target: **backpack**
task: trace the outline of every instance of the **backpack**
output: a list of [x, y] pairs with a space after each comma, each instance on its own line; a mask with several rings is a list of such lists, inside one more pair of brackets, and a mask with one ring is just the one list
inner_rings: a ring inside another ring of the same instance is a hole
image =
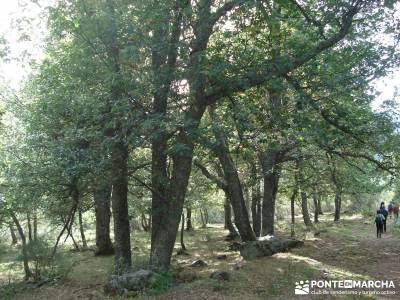
[[381, 215], [382, 214], [386, 219], [388, 215], [388, 211], [384, 208], [383, 207], [380, 211]]
[[382, 224], [383, 222], [383, 217], [382, 219], [383, 215], [382, 214], [378, 214], [375, 219], [375, 223], [378, 225]]

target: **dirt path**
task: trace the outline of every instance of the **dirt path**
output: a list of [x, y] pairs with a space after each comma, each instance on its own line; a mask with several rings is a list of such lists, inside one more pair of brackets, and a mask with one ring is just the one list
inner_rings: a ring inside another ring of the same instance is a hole
[[395, 233], [393, 227], [394, 223], [392, 219], [389, 219], [387, 233], [383, 234], [382, 238], [376, 239], [375, 232], [367, 234], [360, 242], [360, 248], [366, 249], [374, 259], [370, 269], [373, 276], [378, 279], [382, 278], [393, 279], [397, 279], [399, 282], [400, 276], [400, 237], [398, 233]]
[[[377, 239], [374, 224], [359, 217], [348, 217], [338, 223], [331, 222], [331, 215], [325, 215], [319, 226], [321, 233], [315, 237], [311, 235], [305, 242], [305, 246], [290, 252], [243, 262], [237, 252], [228, 251], [228, 243], [222, 240], [226, 233], [221, 227], [209, 228], [205, 230], [197, 230], [185, 236], [190, 255], [186, 256], [174, 256], [174, 269], [180, 279], [180, 283], [168, 291], [155, 297], [139, 297], [139, 299], [158, 299], [162, 300], [201, 299], [253, 300], [258, 299], [300, 299], [294, 293], [295, 282], [302, 280], [339, 279], [395, 280], [397, 296], [391, 297], [344, 297], [340, 299], [399, 299], [400, 291], [400, 232], [393, 229], [393, 219], [388, 222], [388, 231], [381, 239]], [[57, 286], [46, 286], [23, 295], [21, 294], [16, 298], [21, 300], [44, 299], [74, 300], [81, 299], [117, 299], [117, 297], [107, 297], [102, 292], [102, 287], [110, 271], [105, 266], [112, 267], [112, 258], [100, 259], [86, 253], [82, 253], [85, 263], [75, 267], [66, 281]], [[228, 282], [216, 282], [209, 279], [210, 274], [216, 270], [224, 270], [230, 273], [232, 279]], [[207, 267], [198, 269], [187, 267], [195, 259], [202, 259], [209, 263]], [[334, 296], [311, 296], [306, 299], [337, 299]], [[225, 254], [227, 259], [220, 260], [216, 257]], [[301, 234], [301, 225], [299, 221], [297, 233]], [[143, 243], [143, 250], [148, 246]], [[236, 267], [239, 263], [241, 267]]]

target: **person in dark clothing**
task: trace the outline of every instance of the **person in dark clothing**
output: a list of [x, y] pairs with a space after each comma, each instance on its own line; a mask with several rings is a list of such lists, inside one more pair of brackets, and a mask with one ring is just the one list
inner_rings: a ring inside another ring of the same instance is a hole
[[377, 214], [375, 218], [375, 222], [377, 230], [377, 238], [381, 238], [383, 230], [383, 222], [385, 219], [385, 218], [381, 212], [381, 210], [377, 210]]
[[386, 222], [388, 215], [388, 211], [386, 210], [384, 202], [381, 202], [380, 209], [380, 213], [384, 216], [383, 223], [383, 230], [386, 234]]

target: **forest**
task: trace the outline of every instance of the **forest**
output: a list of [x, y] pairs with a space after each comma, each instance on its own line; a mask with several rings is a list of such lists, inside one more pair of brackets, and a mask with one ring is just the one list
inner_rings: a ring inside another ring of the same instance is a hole
[[[42, 45], [31, 48], [43, 54], [37, 59], [24, 52], [16, 61], [11, 52], [8, 39], [0, 36], [0, 64], [25, 64], [27, 72], [19, 87], [10, 86], [6, 73], [0, 81], [0, 299], [298, 299], [297, 286], [306, 282], [310, 299], [326, 299], [313, 284], [313, 280], [348, 280], [393, 281], [385, 291], [378, 288], [348, 289], [358, 294], [337, 296], [328, 288], [330, 299], [396, 299], [400, 293], [400, 221], [398, 217], [400, 198], [400, 103], [397, 94], [384, 100], [375, 83], [392, 75], [400, 68], [400, 4], [393, 0], [25, 0], [25, 10], [34, 7], [41, 12], [33, 19], [19, 17], [14, 24], [20, 41], [33, 41], [32, 29], [43, 23]], [[382, 239], [376, 232], [382, 213], [384, 228]]]

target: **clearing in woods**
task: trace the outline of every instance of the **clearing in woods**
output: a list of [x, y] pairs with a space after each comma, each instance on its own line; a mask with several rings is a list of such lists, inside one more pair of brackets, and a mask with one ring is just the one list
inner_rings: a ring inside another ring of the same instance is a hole
[[[324, 215], [322, 222], [318, 225], [320, 232], [317, 236], [304, 234], [305, 246], [287, 253], [282, 253], [249, 261], [243, 261], [237, 252], [228, 251], [228, 242], [222, 241], [227, 232], [217, 225], [204, 229], [197, 229], [193, 232], [185, 233], [186, 245], [189, 251], [189, 256], [174, 256], [173, 263], [174, 284], [169, 290], [157, 295], [157, 291], [152, 291], [153, 295], [138, 295], [140, 299], [152, 298], [159, 299], [291, 299], [300, 297], [294, 295], [295, 281], [315, 279], [329, 279], [394, 280], [396, 285], [396, 294], [400, 295], [400, 262], [399, 258], [400, 240], [400, 231], [393, 228], [393, 219], [389, 219], [387, 232], [382, 239], [376, 239], [374, 225], [370, 219], [365, 219], [360, 216], [345, 216], [338, 224], [330, 221], [332, 215]], [[104, 258], [94, 257], [91, 251], [77, 253], [65, 250], [65, 259], [73, 265], [66, 279], [53, 285], [48, 285], [18, 293], [14, 299], [26, 300], [39, 299], [118, 299], [102, 294], [103, 286], [112, 267], [113, 257]], [[136, 267], [146, 261], [145, 255], [149, 247], [149, 237], [143, 233], [134, 233], [134, 254]], [[232, 279], [228, 282], [219, 282], [209, 279], [209, 275], [216, 270], [224, 270], [230, 273]], [[190, 268], [188, 264], [197, 259], [203, 259], [209, 266], [201, 268]], [[352, 296], [356, 299], [396, 299], [396, 296]], [[332, 297], [313, 295], [314, 299], [326, 299]], [[284, 231], [279, 234], [288, 233]]]

